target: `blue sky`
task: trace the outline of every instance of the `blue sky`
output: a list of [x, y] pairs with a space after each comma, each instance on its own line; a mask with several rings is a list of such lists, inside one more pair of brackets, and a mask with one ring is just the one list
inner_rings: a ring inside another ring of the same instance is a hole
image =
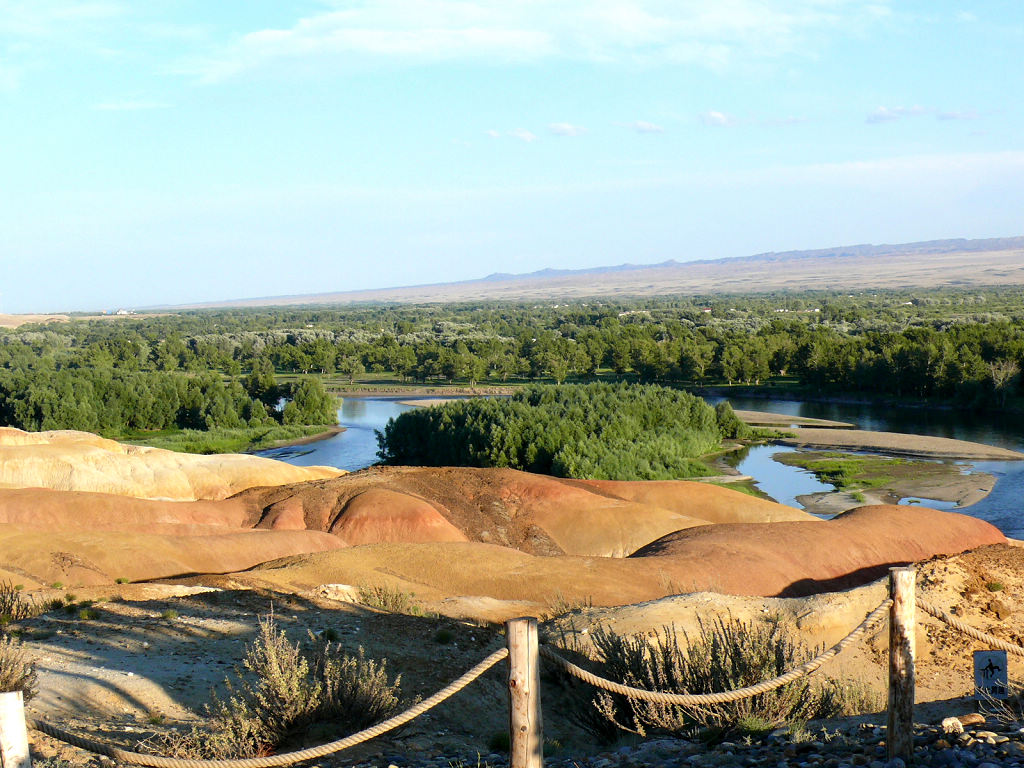
[[830, 0], [154, 0], [0, 0], [0, 313], [104, 309], [450, 281], [506, 272], [722, 257], [845, 244], [1024, 235], [1024, 5], [1017, 0], [966, 3]]

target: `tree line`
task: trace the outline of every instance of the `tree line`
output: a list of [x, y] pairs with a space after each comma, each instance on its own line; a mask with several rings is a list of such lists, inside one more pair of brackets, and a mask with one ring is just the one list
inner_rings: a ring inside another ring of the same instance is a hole
[[75, 429], [111, 436], [120, 436], [133, 432], [179, 429], [210, 430], [216, 428], [258, 427], [277, 424], [337, 424], [336, 399], [326, 391], [318, 380], [310, 378], [293, 385], [280, 386], [269, 376], [256, 371], [243, 381], [226, 381], [213, 371], [193, 374], [129, 371], [111, 368], [63, 368], [34, 370], [0, 370], [0, 424], [28, 430]]
[[[0, 380], [5, 394], [0, 418], [32, 428], [97, 424], [104, 430], [168, 424], [179, 427], [322, 419], [328, 407], [301, 403], [322, 400], [320, 391], [300, 395], [259, 382], [276, 375], [327, 376], [352, 382], [366, 374], [425, 384], [588, 380], [614, 378], [676, 386], [782, 383], [803, 387], [806, 392], [854, 392], [900, 397], [942, 398], [967, 407], [997, 407], [1024, 395], [1024, 295], [1019, 288], [917, 292], [820, 293], [578, 301], [570, 303], [504, 303], [203, 311], [108, 321], [83, 320], [0, 331]], [[296, 404], [278, 409], [281, 396]]]
[[390, 420], [382, 432], [378, 432], [379, 456], [384, 463], [406, 465], [504, 467], [564, 477], [625, 480], [685, 478], [710, 474], [710, 469], [697, 458], [719, 449], [723, 436], [736, 437], [744, 428], [726, 402], [716, 410], [694, 395], [656, 385], [594, 383], [528, 386], [509, 398], [480, 398], [455, 401], [406, 412]]

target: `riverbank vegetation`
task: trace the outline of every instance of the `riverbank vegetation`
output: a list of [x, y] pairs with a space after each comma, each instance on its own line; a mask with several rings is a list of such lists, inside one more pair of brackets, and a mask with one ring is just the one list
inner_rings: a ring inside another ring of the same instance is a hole
[[684, 478], [713, 474], [698, 458], [719, 449], [723, 433], [734, 437], [739, 423], [726, 402], [717, 412], [697, 396], [655, 385], [641, 385], [592, 383], [584, 385], [548, 385], [527, 387], [509, 398], [462, 400], [410, 411], [390, 420], [378, 438], [381, 458], [385, 463], [407, 465], [505, 467], [564, 477], [623, 480]]
[[809, 471], [820, 481], [834, 485], [841, 491], [862, 491], [881, 488], [895, 488], [909, 481], [917, 483], [927, 483], [946, 478], [962, 478], [961, 467], [955, 464], [932, 461], [921, 461], [902, 458], [848, 453], [833, 451], [802, 451], [778, 453], [773, 456], [774, 460], [786, 465], [800, 467]]
[[968, 409], [1024, 410], [1024, 291], [1018, 287], [986, 289], [870, 292], [858, 294], [811, 293], [577, 301], [567, 304], [510, 303], [209, 310], [103, 321], [81, 320], [0, 330], [0, 424], [32, 429], [77, 428], [117, 437], [140, 431], [257, 428], [271, 424], [334, 424], [334, 406], [325, 392], [353, 388], [515, 388], [542, 382], [626, 381], [689, 388], [743, 385], [805, 397], [849, 397], [932, 402]]

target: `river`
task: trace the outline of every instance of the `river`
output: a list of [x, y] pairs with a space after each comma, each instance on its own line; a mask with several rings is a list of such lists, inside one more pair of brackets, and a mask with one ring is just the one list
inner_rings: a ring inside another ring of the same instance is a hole
[[[779, 413], [796, 417], [826, 419], [853, 423], [862, 429], [911, 433], [968, 440], [1024, 452], [1024, 418], [1009, 419], [930, 409], [898, 409], [867, 405], [744, 398], [731, 398], [734, 408]], [[400, 397], [346, 398], [339, 412], [339, 422], [347, 430], [331, 438], [305, 445], [260, 451], [260, 455], [303, 466], [325, 465], [351, 471], [365, 468], [377, 461], [375, 430], [382, 429], [387, 420], [413, 407], [403, 404]], [[962, 511], [989, 521], [1013, 538], [1024, 538], [1024, 462], [974, 462], [972, 469], [996, 475], [995, 489], [984, 499]], [[800, 507], [796, 496], [833, 489], [799, 468], [785, 466], [771, 459], [772, 454], [793, 448], [765, 446], [753, 448], [737, 466], [738, 471], [753, 477], [764, 492], [784, 504]], [[924, 500], [927, 506], [948, 508], [952, 505]]]

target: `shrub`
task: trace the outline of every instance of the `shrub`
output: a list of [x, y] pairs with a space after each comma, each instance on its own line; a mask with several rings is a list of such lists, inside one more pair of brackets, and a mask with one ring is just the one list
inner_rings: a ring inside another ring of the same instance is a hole
[[36, 674], [34, 664], [28, 660], [20, 642], [12, 637], [0, 634], [0, 692], [8, 692], [21, 691], [26, 702], [36, 695]]
[[[700, 620], [696, 637], [681, 636], [669, 628], [653, 643], [642, 637], [624, 637], [602, 629], [593, 634], [594, 647], [607, 677], [650, 690], [684, 693], [713, 693], [749, 686], [782, 674], [812, 658], [814, 653], [777, 621], [746, 622], [719, 618], [711, 621]], [[685, 706], [655, 704], [602, 694], [593, 703], [603, 717], [621, 729], [643, 735], [652, 730], [677, 734], [691, 732], [697, 726], [719, 734], [737, 731], [758, 732], [814, 718], [851, 714], [860, 707], [871, 709], [875, 703], [862, 685], [853, 686], [830, 678], [819, 684], [805, 677], [769, 692], [734, 702], [710, 706]]]
[[750, 437], [751, 433], [751, 428], [737, 417], [729, 401], [725, 400], [715, 406], [715, 417], [718, 429], [723, 438], [738, 439], [742, 439]]
[[179, 616], [178, 612], [173, 609], [165, 609], [160, 615], [162, 619], [170, 621], [176, 620]]
[[427, 615], [422, 607], [416, 603], [414, 594], [385, 586], [360, 586], [358, 590], [358, 601], [364, 605], [392, 613], [398, 613], [416, 616], [422, 616]]
[[18, 621], [36, 616], [43, 612], [44, 608], [33, 599], [20, 593], [21, 585], [12, 585], [9, 581], [0, 582], [0, 623], [5, 624]]
[[303, 652], [298, 644], [293, 645], [270, 617], [262, 617], [257, 637], [247, 650], [237, 682], [226, 681], [229, 697], [226, 701], [215, 697], [207, 708], [208, 730], [193, 729], [190, 733], [165, 737], [156, 747], [176, 755], [217, 759], [253, 757], [269, 754], [289, 740], [315, 730], [322, 736], [358, 730], [385, 719], [398, 708], [401, 678], [388, 679], [386, 663], [366, 659], [361, 647], [355, 656], [343, 653], [334, 646], [317, 642], [314, 634], [309, 636], [315, 643], [312, 653]]

